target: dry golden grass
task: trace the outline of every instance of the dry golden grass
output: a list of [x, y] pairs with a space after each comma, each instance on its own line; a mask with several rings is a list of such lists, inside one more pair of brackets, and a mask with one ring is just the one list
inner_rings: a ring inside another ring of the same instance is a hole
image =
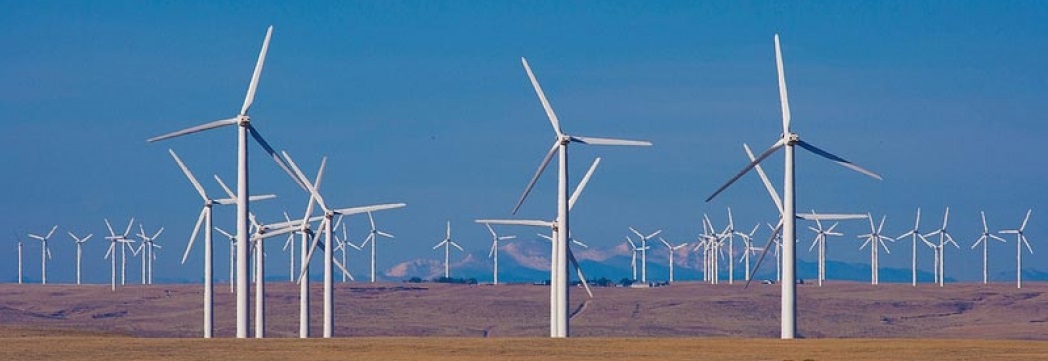
[[67, 360], [90, 361], [151, 360], [243, 360], [247, 361], [332, 360], [498, 360], [502, 361], [547, 360], [599, 360], [603, 361], [684, 360], [854, 360], [1035, 360], [1048, 358], [1048, 342], [1034, 341], [942, 340], [938, 339], [909, 340], [891, 339], [838, 339], [804, 340], [733, 339], [647, 338], [637, 339], [615, 338], [579, 338], [566, 340], [505, 338], [359, 338], [324, 340], [268, 339], [264, 340], [198, 339], [163, 339], [72, 337], [64, 338], [29, 337], [25, 338], [0, 338], [0, 360]]

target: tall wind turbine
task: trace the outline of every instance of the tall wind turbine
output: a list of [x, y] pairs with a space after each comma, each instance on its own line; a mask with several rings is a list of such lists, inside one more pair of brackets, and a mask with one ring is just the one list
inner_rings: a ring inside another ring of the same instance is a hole
[[[921, 232], [919, 231], [920, 219], [920, 208], [917, 208], [915, 225], [913, 229], [897, 237], [897, 239], [902, 239], [908, 236], [911, 236], [912, 248], [912, 286], [916, 287], [917, 283], [917, 243], [918, 237], [927, 244], [931, 245]], [[936, 259], [938, 259], [938, 255], [936, 252]], [[936, 260], [936, 266], [938, 264]]]
[[23, 241], [21, 236], [16, 233], [17, 244], [18, 260], [18, 284], [23, 284]]
[[115, 291], [116, 279], [116, 248], [118, 243], [122, 253], [128, 246], [128, 244], [134, 242], [127, 238], [134, 223], [134, 218], [132, 217], [124, 233], [120, 235], [116, 234], [107, 219], [104, 220], [110, 235], [105, 238], [111, 242], [104, 259], [110, 259], [112, 264], [111, 273], [111, 289]]
[[[202, 227], [204, 231], [204, 289], [203, 302], [204, 315], [203, 338], [213, 338], [213, 294], [214, 290], [213, 263], [213, 205], [236, 205], [236, 198], [230, 193], [229, 198], [219, 199], [211, 198], [188, 167], [173, 150], [169, 148], [169, 153], [203, 201], [203, 205], [193, 230], [182, 259], [181, 264], [186, 262], [195, 240]], [[234, 275], [232, 271], [235, 264], [232, 258], [233, 254], [231, 252], [230, 271], [230, 286], [234, 285], [233, 279]], [[273, 195], [248, 197], [251, 201], [275, 198]], [[235, 237], [231, 238], [231, 248], [235, 243]]]
[[499, 241], [506, 240], [515, 239], [516, 235], [499, 236], [491, 226], [490, 224], [485, 224], [492, 236], [492, 246], [489, 252], [489, 258], [493, 258], [494, 263], [493, 278], [493, 283], [498, 286], [498, 245]]
[[235, 117], [210, 122], [152, 138], [146, 141], [153, 142], [231, 125], [236, 125], [238, 130], [237, 141], [237, 233], [237, 275], [236, 312], [236, 338], [247, 338], [250, 323], [248, 305], [249, 298], [248, 257], [250, 228], [249, 221], [248, 157], [247, 146], [249, 133], [278, 165], [290, 174], [289, 170], [284, 162], [251, 124], [248, 112], [253, 102], [273, 30], [271, 25], [267, 31], [241, 110]]
[[371, 247], [371, 260], [370, 277], [371, 283], [376, 283], [376, 244], [379, 236], [393, 239], [394, 235], [377, 229], [372, 212], [367, 212], [371, 228], [368, 235], [360, 247], [362, 248], [366, 246], [370, 243]]
[[1006, 234], [1015, 234], [1017, 239], [1017, 288], [1021, 288], [1022, 284], [1021, 271], [1022, 266], [1021, 247], [1024, 243], [1031, 254], [1034, 253], [1033, 252], [1027, 239], [1024, 234], [1024, 231], [1033, 209], [1029, 209], [1021, 225], [1018, 229], [998, 231], [999, 233]]
[[736, 234], [742, 238], [744, 244], [743, 253], [738, 262], [745, 264], [745, 280], [750, 281], [752, 275], [750, 257], [757, 248], [752, 245], [753, 237], [759, 228], [759, 223], [754, 226], [754, 228], [748, 233], [737, 232]]
[[980, 211], [983, 228], [984, 229], [981, 235], [974, 243], [971, 248], [974, 249], [981, 243], [983, 246], [983, 284], [988, 284], [988, 275], [987, 271], [988, 259], [988, 243], [990, 239], [993, 239], [1003, 243], [1007, 243], [1004, 239], [990, 232], [987, 225], [986, 220], [985, 213]]
[[[236, 252], [236, 243], [237, 241], [236, 236], [218, 227], [213, 227], [215, 231], [217, 231], [221, 234], [229, 239], [230, 250], [229, 267], [229, 277], [230, 293], [235, 293], [236, 277], [235, 278], [236, 258], [235, 260]], [[206, 300], [213, 300], [213, 298], [206, 298]], [[214, 304], [204, 301], [209, 305]]]
[[669, 282], [672, 283], [674, 282], [674, 271], [673, 273], [674, 265], [674, 253], [679, 250], [687, 246], [687, 243], [682, 243], [678, 245], [672, 245], [661, 237], [659, 239], [667, 248], [669, 255]]
[[939, 241], [935, 248], [937, 252], [937, 267], [937, 280], [940, 287], [944, 287], [944, 270], [945, 256], [944, 258], [945, 245], [948, 243], [952, 243], [957, 249], [960, 246], [956, 243], [947, 229], [949, 213], [949, 209], [948, 206], [945, 210], [942, 227], [930, 233], [924, 235], [924, 238], [939, 235]]
[[569, 224], [568, 199], [568, 173], [567, 168], [568, 158], [567, 149], [571, 142], [594, 145], [625, 146], [651, 146], [651, 142], [628, 140], [574, 136], [563, 133], [560, 126], [559, 121], [525, 58], [521, 57], [522, 63], [551, 124], [555, 133], [555, 141], [511, 213], [515, 214], [554, 155], [559, 154], [557, 215], [558, 241], [553, 244], [557, 247], [553, 258], [557, 263], [551, 279], [551, 293], [556, 302], [557, 313], [550, 322], [557, 325], [555, 332], [551, 337], [560, 338], [568, 337], [568, 282], [567, 263]]
[[[812, 244], [809, 248], [809, 253], [818, 245], [819, 251], [818, 286], [822, 286], [826, 278], [826, 270], [825, 266], [826, 258], [826, 241], [828, 236], [843, 236], [843, 233], [833, 231], [839, 225], [836, 222], [827, 229], [824, 229], [820, 220], [816, 219], [817, 228], [809, 226], [807, 227], [817, 234]], [[815, 214], [814, 209], [811, 214]]]
[[137, 235], [143, 240], [139, 247], [141, 252], [144, 252], [143, 257], [143, 266], [145, 270], [143, 280], [143, 284], [152, 284], [153, 267], [152, 263], [155, 258], [154, 249], [161, 249], [161, 245], [156, 245], [154, 242], [164, 230], [163, 226], [152, 236], [147, 236], [143, 227], [140, 223], [140, 233]]
[[[336, 209], [329, 208], [321, 195], [315, 187], [309, 183], [307, 178], [285, 150], [282, 154], [300, 183], [305, 185], [312, 198], [324, 213], [320, 227], [325, 235], [325, 239], [323, 243], [324, 259], [324, 298], [323, 302], [324, 308], [323, 337], [328, 338], [332, 337], [334, 325], [334, 313], [333, 268], [336, 264], [344, 272], [348, 273], [344, 266], [335, 260], [333, 254], [334, 249], [333, 232], [334, 215], [350, 215], [406, 207], [405, 203], [386, 204]], [[319, 237], [313, 237], [312, 244], [303, 263], [303, 268], [298, 279], [308, 276], [308, 263], [320, 242]]]
[[433, 247], [433, 250], [443, 246], [445, 248], [444, 267], [444, 278], [450, 278], [449, 268], [450, 269], [449, 261], [450, 247], [454, 246], [454, 247], [459, 249], [460, 251], [464, 251], [462, 247], [452, 240], [450, 234], [451, 233], [450, 226], [450, 221], [448, 221], [446, 231], [446, 237], [440, 242]]
[[782, 214], [786, 215], [783, 219], [783, 271], [781, 317], [781, 339], [794, 339], [796, 332], [796, 235], [794, 167], [794, 146], [798, 146], [815, 154], [828, 159], [846, 167], [877, 179], [882, 177], [802, 140], [797, 133], [792, 132], [790, 126], [791, 119], [778, 34], [774, 36], [783, 124], [781, 138], [711, 195], [706, 202], [711, 200], [755, 166], [781, 148], [785, 148], [784, 194]]
[[[82, 249], [82, 245], [91, 238], [94, 234], [89, 234], [85, 237], [81, 238], [75, 235], [71, 232], [67, 232], [74, 240], [76, 247], [76, 274], [77, 284], [80, 285], [81, 283], [81, 267]], [[19, 272], [21, 275], [21, 261], [19, 267]], [[21, 282], [21, 277], [19, 279]]]
[[[636, 282], [637, 278], [638, 269], [637, 265], [638, 253], [642, 252], [642, 247], [638, 247], [636, 243], [628, 236], [625, 237], [630, 247], [631, 251], [631, 266], [632, 276], [631, 280]], [[646, 245], [644, 249], [648, 248]]]
[[[352, 248], [361, 251], [361, 247], [356, 245], [349, 241], [348, 232], [347, 234], [348, 223], [341, 223], [341, 215], [340, 217], [339, 224], [341, 225], [342, 237], [337, 243], [336, 250], [341, 252], [341, 261], [343, 265], [348, 264], [347, 256], [348, 248]], [[347, 278], [350, 280], [355, 281], [352, 275], [348, 273], [342, 273], [342, 283], [347, 282]], [[289, 240], [294, 238], [292, 236]]]
[[57, 228], [56, 224], [45, 236], [41, 236], [34, 234], [29, 234], [29, 237], [36, 239], [41, 241], [41, 256], [42, 278], [41, 280], [42, 284], [46, 284], [47, 278], [47, 270], [46, 266], [47, 260], [51, 258], [51, 255], [48, 244], [50, 237], [53, 235]]
[[639, 249], [641, 253], [641, 281], [647, 283], [646, 274], [646, 251], [649, 247], [648, 248], [647, 242], [652, 239], [659, 235], [662, 231], [661, 229], [651, 233], [647, 235], [641, 233], [632, 227], [629, 227], [629, 230], [635, 234], [639, 239], [640, 245]]
[[895, 241], [895, 239], [882, 234], [883, 227], [887, 216], [882, 216], [879, 226], [875, 228], [872, 216], [868, 216], [871, 232], [857, 236], [859, 238], [865, 238], [866, 240], [859, 249], [862, 249], [869, 245], [871, 249], [871, 284], [875, 285], [879, 284], [879, 248], [883, 247], [884, 251], [891, 254], [884, 240]]
[[[567, 337], [568, 333], [567, 306], [567, 296], [559, 293], [559, 291], [567, 292], [567, 274], [563, 280], [565, 287], [556, 287], [558, 280], [557, 268], [563, 262], [569, 262], [573, 266], [589, 297], [593, 297], [580, 266], [571, 251], [570, 245], [563, 245], [566, 252], [566, 258], [557, 258], [561, 255], [556, 251], [561, 248], [559, 243], [566, 242], [570, 237], [570, 231], [560, 227], [558, 221], [528, 220], [476, 220], [477, 223], [512, 225], [519, 225], [550, 228], [553, 233], [551, 241], [551, 271], [550, 284], [551, 288], [550, 301], [550, 331], [551, 337]], [[568, 200], [565, 213], [571, 210], [581, 195], [602, 159], [598, 157], [594, 161], [575, 189], [570, 198], [563, 198]], [[558, 234], [562, 231], [569, 234], [563, 237]], [[560, 301], [564, 301], [563, 305]]]

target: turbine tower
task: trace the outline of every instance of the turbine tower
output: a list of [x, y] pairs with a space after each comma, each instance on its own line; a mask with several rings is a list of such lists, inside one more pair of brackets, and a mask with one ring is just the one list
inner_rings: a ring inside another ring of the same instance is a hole
[[[916, 217], [914, 228], [896, 238], [897, 239], [902, 239], [908, 236], [911, 236], [912, 248], [912, 286], [916, 288], [917, 282], [917, 243], [918, 237], [927, 244], [931, 246], [932, 245], [919, 230], [920, 218], [920, 208], [917, 208]], [[938, 254], [936, 252], [936, 259], [938, 258]]]
[[36, 239], [41, 241], [41, 261], [42, 276], [41, 283], [46, 285], [47, 281], [47, 259], [51, 259], [51, 253], [48, 244], [50, 237], [53, 235], [57, 228], [56, 224], [45, 236], [41, 236], [34, 234], [29, 234], [28, 237]]
[[369, 222], [371, 227], [368, 235], [364, 242], [361, 244], [361, 248], [367, 246], [370, 242], [371, 248], [371, 258], [370, 277], [371, 283], [376, 283], [376, 244], [379, 236], [393, 239], [395, 235], [378, 230], [375, 223], [372, 213], [368, 211]]
[[1029, 209], [1021, 225], [1018, 229], [998, 231], [1002, 234], [1015, 234], [1017, 239], [1017, 288], [1021, 288], [1022, 284], [1022, 278], [1021, 274], [1022, 264], [1021, 247], [1024, 243], [1031, 254], [1034, 253], [1033, 252], [1027, 239], [1024, 234], [1024, 231], [1033, 209]]
[[959, 249], [959, 245], [956, 243], [947, 229], [949, 213], [949, 208], [947, 207], [944, 214], [943, 224], [941, 228], [924, 235], [925, 238], [939, 235], [939, 243], [933, 247], [937, 250], [937, 281], [940, 287], [944, 287], [944, 267], [945, 259], [944, 255], [945, 245], [948, 243], [952, 243], [955, 247]]
[[443, 240], [434, 246], [433, 249], [436, 249], [442, 246], [445, 248], [444, 267], [444, 278], [447, 279], [451, 277], [449, 272], [450, 268], [449, 261], [450, 247], [454, 246], [454, 247], [459, 249], [460, 251], [464, 251], [463, 248], [452, 240], [450, 234], [450, 221], [447, 221], [446, 236]]
[[869, 244], [871, 253], [871, 284], [875, 285], [879, 284], [879, 248], [883, 248], [886, 252], [890, 254], [889, 250], [883, 240], [895, 241], [895, 239], [882, 234], [883, 227], [887, 216], [882, 216], [879, 226], [875, 228], [871, 214], [868, 217], [871, 229], [870, 233], [859, 235], [858, 238], [865, 238], [866, 240], [859, 249], [863, 249]]
[[[82, 249], [82, 245], [91, 238], [94, 234], [89, 234], [85, 237], [81, 238], [75, 235], [71, 232], [67, 232], [74, 240], [76, 247], [76, 275], [77, 285], [81, 285], [81, 267]], [[19, 263], [19, 273], [21, 276], [21, 262]], [[21, 284], [21, 277], [18, 278]], [[21, 261], [21, 259], [19, 256], [19, 260]]]
[[669, 255], [669, 283], [674, 283], [674, 253], [679, 250], [687, 246], [687, 243], [682, 243], [675, 246], [666, 241], [661, 237], [658, 238], [667, 248]]
[[783, 213], [783, 271], [781, 317], [781, 339], [794, 339], [796, 334], [796, 263], [795, 242], [796, 238], [794, 164], [794, 147], [797, 146], [851, 169], [880, 180], [880, 176], [802, 140], [797, 133], [792, 132], [790, 126], [791, 119], [778, 34], [774, 36], [783, 124], [781, 138], [711, 195], [706, 202], [711, 200], [755, 166], [781, 148], [785, 148], [785, 159]]
[[[808, 226], [808, 228], [817, 234], [812, 244], [809, 248], [810, 253], [816, 246], [819, 248], [818, 255], [819, 259], [818, 272], [818, 286], [821, 287], [826, 279], [826, 269], [825, 265], [826, 259], [826, 241], [828, 236], [843, 236], [843, 233], [833, 231], [839, 225], [836, 222], [827, 229], [824, 229], [820, 220], [816, 219], [817, 228]], [[812, 213], [814, 216], [815, 212], [813, 209]]]
[[116, 234], [107, 219], [104, 220], [110, 235], [105, 238], [111, 242], [104, 259], [110, 259], [112, 264], [111, 269], [111, 289], [115, 291], [116, 279], [116, 248], [118, 243], [122, 253], [126, 249], [128, 244], [134, 242], [127, 238], [131, 231], [135, 219], [132, 217], [124, 233], [120, 235]]
[[564, 338], [569, 336], [568, 321], [568, 284], [567, 280], [569, 220], [568, 201], [568, 146], [571, 142], [593, 145], [626, 146], [651, 146], [651, 142], [590, 137], [572, 136], [562, 132], [559, 121], [525, 58], [520, 58], [534, 89], [550, 121], [555, 133], [555, 139], [553, 145], [545, 157], [511, 213], [515, 214], [554, 155], [558, 153], [559, 163], [558, 171], [557, 232], [558, 239], [554, 244], [556, 248], [552, 258], [555, 262], [551, 282], [551, 298], [556, 300], [554, 310], [558, 313], [552, 316], [551, 323], [557, 326], [551, 329], [551, 337], [558, 338]]
[[990, 232], [986, 222], [985, 212], [980, 211], [983, 227], [983, 231], [981, 235], [974, 243], [970, 249], [974, 249], [981, 243], [983, 246], [983, 284], [988, 284], [988, 274], [987, 270], [988, 260], [988, 240], [993, 239], [1003, 243], [1007, 243], [1004, 239]]
[[629, 227], [629, 230], [635, 234], [639, 238], [640, 244], [640, 248], [637, 249], [641, 251], [641, 281], [645, 283], [647, 282], [646, 275], [646, 250], [650, 248], [647, 244], [648, 240], [654, 239], [658, 235], [663, 231], [661, 229], [651, 233], [647, 235], [641, 233], [632, 227]]
[[499, 236], [491, 226], [490, 224], [485, 224], [492, 236], [492, 246], [489, 252], [489, 258], [493, 258], [494, 263], [493, 276], [493, 284], [498, 285], [498, 245], [499, 241], [506, 240], [515, 239], [516, 235]]

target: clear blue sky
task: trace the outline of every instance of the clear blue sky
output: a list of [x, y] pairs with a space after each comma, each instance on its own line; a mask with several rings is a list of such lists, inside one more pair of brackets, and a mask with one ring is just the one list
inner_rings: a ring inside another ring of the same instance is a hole
[[[798, 208], [888, 214], [887, 233], [897, 236], [912, 225], [914, 208], [924, 208], [924, 229], [931, 230], [946, 206], [951, 206], [951, 228], [963, 250], [948, 249], [947, 276], [971, 280], [979, 276], [980, 257], [968, 248], [980, 232], [978, 210], [987, 210], [991, 228], [1017, 227], [1026, 208], [1035, 208], [1028, 233], [1037, 254], [1026, 259], [1029, 267], [1042, 268], [1047, 217], [1042, 143], [1046, 136], [1048, 3], [1040, 2], [534, 2], [234, 2], [0, 1], [0, 142], [4, 143], [0, 230], [7, 232], [0, 256], [0, 279], [15, 277], [14, 233], [44, 232], [57, 222], [51, 281], [71, 282], [73, 249], [66, 231], [96, 234], [85, 250], [88, 280], [101, 283], [106, 274], [103, 216], [122, 224], [133, 214], [150, 229], [165, 226], [157, 275], [193, 278], [199, 274], [199, 254], [185, 268], [177, 265], [201, 203], [166, 152], [174, 147], [214, 195], [221, 190], [209, 179], [214, 172], [231, 181], [236, 177], [233, 128], [147, 145], [146, 138], [207, 121], [233, 116], [239, 108], [267, 25], [276, 26], [252, 115], [253, 122], [276, 148], [289, 150], [312, 174], [324, 153], [331, 158], [322, 191], [334, 207], [404, 200], [409, 208], [379, 214], [379, 224], [399, 237], [380, 251], [381, 267], [409, 259], [439, 257], [430, 247], [442, 238], [445, 219], [453, 222], [454, 238], [468, 250], [486, 253], [489, 237], [473, 218], [506, 217], [552, 139], [551, 129], [519, 62], [521, 55], [528, 58], [568, 133], [643, 139], [656, 143], [651, 149], [572, 148], [573, 174], [578, 177], [595, 155], [605, 159], [573, 215], [573, 233], [596, 247], [613, 247], [628, 233], [627, 226], [660, 229], [674, 242], [692, 241], [701, 230], [699, 219], [706, 212], [722, 227], [727, 206], [733, 207], [740, 229], [771, 220], [775, 211], [755, 176], [749, 176], [709, 205], [702, 200], [744, 164], [741, 142], [763, 149], [775, 141], [781, 129], [771, 35], [781, 33], [795, 129], [805, 139], [884, 175], [884, 182], [873, 181], [802, 152], [798, 161]], [[301, 215], [306, 197], [252, 145], [253, 193], [277, 192], [279, 200], [256, 204], [255, 211], [270, 221], [284, 209]], [[841, 226], [848, 236], [831, 240], [831, 260], [868, 262], [854, 235], [866, 231], [863, 222]], [[526, 218], [551, 218], [554, 212], [554, 174], [547, 174], [520, 214]], [[1015, 245], [994, 244], [990, 273], [1014, 271]], [[26, 275], [39, 278], [39, 244], [28, 240]], [[896, 245], [882, 266], [908, 267], [909, 250]], [[766, 163], [775, 183], [781, 187], [781, 156]], [[216, 211], [216, 225], [231, 229], [233, 209]], [[931, 254], [922, 247], [921, 267], [930, 271]], [[279, 255], [270, 272], [285, 272], [284, 255]], [[353, 219], [359, 242], [366, 219]], [[812, 234], [800, 231], [805, 252]], [[529, 229], [507, 231], [530, 236]]]

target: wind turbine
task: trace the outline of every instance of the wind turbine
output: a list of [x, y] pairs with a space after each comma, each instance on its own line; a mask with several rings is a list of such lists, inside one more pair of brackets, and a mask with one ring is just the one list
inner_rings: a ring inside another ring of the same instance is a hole
[[537, 180], [552, 158], [555, 153], [559, 154], [557, 215], [558, 241], [554, 243], [556, 248], [555, 254], [553, 258], [556, 262], [551, 280], [551, 293], [556, 302], [557, 314], [553, 315], [551, 322], [557, 326], [550, 337], [561, 338], [568, 337], [568, 284], [567, 279], [569, 219], [568, 202], [568, 173], [567, 169], [568, 157], [567, 150], [569, 144], [573, 142], [594, 145], [625, 146], [651, 146], [651, 142], [641, 141], [574, 136], [563, 133], [560, 126], [559, 121], [525, 58], [521, 57], [521, 61], [550, 121], [555, 133], [555, 141], [511, 213], [515, 214], [524, 201]]
[[371, 227], [368, 235], [360, 247], [361, 249], [370, 243], [371, 247], [371, 262], [370, 275], [371, 283], [376, 283], [376, 244], [379, 236], [393, 239], [395, 235], [378, 230], [375, 223], [374, 218], [371, 212], [367, 212], [369, 218], [370, 226]]
[[[89, 234], [85, 237], [81, 238], [75, 235], [71, 232], [67, 232], [74, 240], [76, 247], [76, 274], [77, 284], [80, 285], [81, 283], [81, 268], [82, 248], [82, 244], [89, 240], [94, 234]], [[21, 255], [19, 255], [19, 273], [21, 276]], [[21, 284], [21, 277], [19, 277], [20, 282]]]
[[756, 248], [752, 244], [752, 240], [753, 236], [759, 228], [759, 223], [754, 226], [750, 233], [745, 233], [737, 232], [736, 234], [742, 238], [744, 243], [744, 249], [743, 254], [738, 261], [745, 264], [745, 280], [749, 282], [752, 275], [750, 267], [751, 266], [750, 257], [753, 252]]
[[949, 212], [949, 208], [947, 207], [944, 214], [943, 224], [941, 228], [924, 235], [925, 238], [937, 235], [939, 236], [939, 242], [936, 248], [938, 257], [937, 258], [937, 264], [938, 268], [937, 273], [937, 280], [940, 287], [944, 287], [944, 267], [945, 259], [944, 255], [945, 245], [952, 242], [954, 246], [959, 249], [959, 245], [954, 240], [951, 235], [947, 230]]
[[[333, 280], [333, 266], [338, 265], [342, 271], [348, 273], [348, 270], [333, 258], [334, 244], [332, 243], [334, 215], [349, 215], [406, 207], [405, 203], [386, 204], [336, 209], [329, 208], [323, 198], [314, 186], [308, 182], [307, 178], [295, 163], [288, 153], [284, 150], [283, 156], [293, 171], [300, 184], [304, 184], [311, 195], [312, 201], [319, 205], [324, 214], [320, 227], [325, 234], [325, 240], [323, 244], [324, 256], [324, 314], [323, 333], [325, 338], [332, 338], [334, 317], [333, 312], [334, 303]], [[309, 275], [307, 266], [320, 241], [319, 237], [313, 237], [313, 241], [305, 260], [302, 264], [303, 268], [299, 280]]]
[[[816, 219], [817, 228], [808, 226], [808, 228], [817, 234], [812, 244], [809, 248], [810, 253], [817, 245], [819, 249], [819, 259], [818, 284], [821, 288], [826, 278], [825, 266], [826, 244], [826, 240], [828, 236], [843, 236], [843, 233], [833, 231], [839, 225], [836, 222], [827, 229], [824, 229], [820, 220]], [[811, 214], [815, 214], [814, 209]]]
[[498, 245], [499, 241], [504, 240], [515, 239], [516, 235], [499, 236], [491, 226], [490, 224], [485, 224], [492, 236], [492, 246], [489, 252], [489, 258], [493, 258], [494, 262], [493, 279], [493, 283], [498, 286]]
[[249, 288], [248, 274], [249, 222], [248, 155], [247, 148], [249, 133], [254, 139], [285, 172], [291, 174], [286, 165], [250, 122], [248, 111], [252, 105], [274, 27], [270, 26], [267, 31], [241, 110], [235, 117], [210, 122], [152, 138], [146, 141], [153, 142], [231, 125], [236, 125], [238, 130], [237, 141], [237, 230], [236, 234], [238, 239], [237, 258], [238, 274], [236, 300], [237, 319], [236, 317], [236, 338], [247, 338], [250, 323], [248, 310]]
[[653, 238], [659, 235], [662, 231], [661, 229], [651, 233], [647, 235], [641, 233], [632, 227], [628, 227], [630, 231], [634, 233], [638, 237], [641, 246], [639, 249], [641, 252], [641, 281], [646, 283], [646, 251], [649, 247], [647, 245], [648, 240], [655, 239]]
[[[635, 242], [628, 236], [625, 237], [631, 249], [631, 264], [632, 276], [631, 280], [636, 281], [637, 279], [637, 261], [638, 257], [637, 256], [642, 250], [642, 248], [637, 246]], [[649, 247], [645, 246], [644, 248], [645, 250]]]
[[661, 237], [658, 239], [667, 247], [669, 255], [669, 282], [672, 283], [674, 282], [674, 274], [673, 270], [674, 264], [674, 253], [678, 250], [687, 246], [687, 243], [682, 243], [678, 245], [674, 246], [672, 245]]
[[23, 242], [21, 237], [16, 233], [17, 244], [18, 258], [18, 284], [23, 284]]
[[463, 248], [452, 240], [450, 234], [450, 221], [448, 221], [446, 231], [446, 237], [440, 242], [433, 247], [434, 250], [442, 246], [445, 248], [444, 271], [444, 278], [450, 278], [449, 273], [449, 259], [450, 247], [454, 246], [454, 247], [459, 249], [460, 251], [464, 251]]
[[57, 224], [44, 236], [40, 236], [35, 234], [30, 234], [27, 236], [41, 241], [41, 256], [42, 264], [41, 262], [42, 272], [42, 284], [46, 284], [47, 278], [47, 270], [46, 266], [47, 260], [51, 258], [51, 254], [49, 249], [48, 242], [50, 238], [57, 229]]
[[139, 247], [140, 251], [144, 252], [143, 257], [143, 266], [145, 270], [143, 280], [143, 284], [152, 284], [153, 267], [152, 263], [155, 258], [154, 249], [161, 249], [161, 245], [156, 245], [154, 242], [164, 230], [163, 226], [151, 237], [146, 234], [143, 226], [140, 223], [140, 233], [137, 235], [143, 240]]
[[882, 177], [802, 140], [797, 133], [792, 132], [790, 126], [791, 119], [778, 34], [774, 36], [783, 124], [781, 138], [706, 199], [707, 203], [755, 166], [781, 148], [785, 148], [784, 195], [782, 211], [783, 216], [783, 277], [781, 299], [781, 339], [794, 339], [796, 332], [796, 259], [795, 244], [796, 236], [794, 166], [794, 146], [798, 146], [815, 154], [833, 161], [841, 165], [877, 179]]
[[[236, 281], [235, 276], [236, 261], [235, 257], [236, 253], [236, 244], [237, 240], [236, 236], [225, 231], [218, 227], [214, 227], [214, 230], [225, 236], [229, 239], [230, 249], [229, 271], [230, 293], [234, 293]], [[209, 306], [214, 303], [208, 303]], [[214, 298], [207, 298], [210, 299]]]
[[883, 216], [878, 227], [874, 227], [872, 215], [868, 216], [871, 232], [870, 233], [859, 235], [858, 238], [865, 238], [866, 240], [859, 249], [865, 248], [868, 244], [871, 248], [871, 284], [875, 285], [879, 284], [879, 248], [883, 247], [885, 251], [890, 254], [889, 250], [883, 240], [895, 241], [895, 239], [882, 234], [883, 227], [887, 216]]
[[[116, 234], [107, 219], [104, 219], [105, 223], [110, 234], [111, 235], [105, 238], [111, 242], [104, 259], [111, 259], [112, 266], [111, 271], [111, 289], [115, 291], [116, 279], [116, 247], [119, 242], [120, 244], [122, 254], [129, 243], [133, 243], [127, 237], [130, 232], [134, 222], [134, 218], [132, 217], [124, 233], [120, 235]], [[126, 263], [126, 259], [122, 262]]]
[[[348, 227], [347, 224], [341, 222], [342, 215], [340, 217], [339, 222], [336, 222], [341, 225], [342, 236], [340, 240], [338, 240], [336, 248], [337, 251], [341, 251], [341, 260], [343, 265], [347, 265], [347, 246], [355, 249], [359, 251], [363, 249], [349, 241], [347, 230]], [[355, 281], [352, 275], [348, 273], [342, 273], [342, 281], [343, 283], [347, 282], [347, 277], [351, 280]]]
[[974, 243], [971, 248], [974, 249], [981, 243], [983, 246], [983, 283], [987, 285], [988, 281], [987, 265], [988, 263], [988, 240], [993, 239], [1005, 243], [1007, 242], [1004, 239], [990, 232], [987, 225], [986, 220], [985, 213], [980, 211], [984, 231], [978, 239]]
[[1024, 234], [1024, 231], [1033, 209], [1029, 209], [1021, 225], [1018, 229], [998, 231], [1002, 234], [1015, 234], [1017, 239], [1017, 288], [1021, 288], [1022, 284], [1021, 271], [1022, 266], [1021, 247], [1024, 243], [1031, 254], [1034, 253], [1033, 252], [1027, 239]]
[[716, 284], [720, 281], [717, 272], [716, 252], [718, 251], [721, 241], [716, 235], [713, 227], [707, 215], [704, 213], [702, 222], [704, 228], [703, 233], [699, 235], [699, 239], [692, 251], [698, 251], [699, 247], [703, 249], [703, 268], [704, 280], [712, 284]]
[[[723, 247], [723, 240], [727, 239], [728, 253], [727, 251], [728, 258], [729, 284], [734, 284], [734, 243], [733, 245], [734, 236], [738, 235], [745, 237], [746, 235], [737, 231], [734, 227], [733, 215], [730, 206], [727, 210], [728, 214], [728, 224], [724, 230], [719, 234], [717, 235], [722, 241], [720, 245]], [[747, 278], [749, 275], [747, 271]]]
[[[917, 240], [919, 238], [927, 244], [932, 245], [919, 230], [920, 218], [920, 208], [917, 208], [915, 224], [913, 229], [897, 237], [897, 239], [902, 239], [908, 236], [911, 236], [912, 248], [912, 286], [916, 287], [917, 283], [917, 253], [916, 255], [917, 247]], [[938, 253], [936, 253], [936, 268], [939, 263], [937, 261], [938, 257]], [[936, 269], [936, 275], [939, 270]]]
[[[567, 199], [567, 206], [558, 210], [558, 219], [553, 221], [533, 220], [476, 220], [477, 223], [547, 227], [551, 229], [556, 240], [551, 242], [550, 313], [550, 333], [552, 338], [567, 337], [568, 333], [567, 302], [568, 281], [567, 275], [558, 273], [558, 267], [568, 262], [575, 268], [579, 278], [586, 290], [589, 297], [593, 297], [582, 271], [570, 248], [567, 241], [570, 237], [570, 230], [560, 226], [560, 221], [567, 219], [567, 213], [572, 209], [602, 159], [597, 157], [585, 175], [576, 187], [570, 198], [564, 197], [558, 199]], [[563, 169], [566, 158], [562, 152], [560, 185], [566, 185], [566, 170]], [[532, 186], [544, 167], [544, 164], [536, 174], [528, 188]], [[566, 251], [565, 257], [561, 257], [560, 248]], [[564, 280], [558, 280], [559, 276], [564, 276]], [[548, 164], [549, 157], [545, 160]], [[539, 97], [544, 100], [544, 96]], [[562, 237], [561, 232], [565, 233]], [[539, 92], [541, 96], [541, 88]]]

